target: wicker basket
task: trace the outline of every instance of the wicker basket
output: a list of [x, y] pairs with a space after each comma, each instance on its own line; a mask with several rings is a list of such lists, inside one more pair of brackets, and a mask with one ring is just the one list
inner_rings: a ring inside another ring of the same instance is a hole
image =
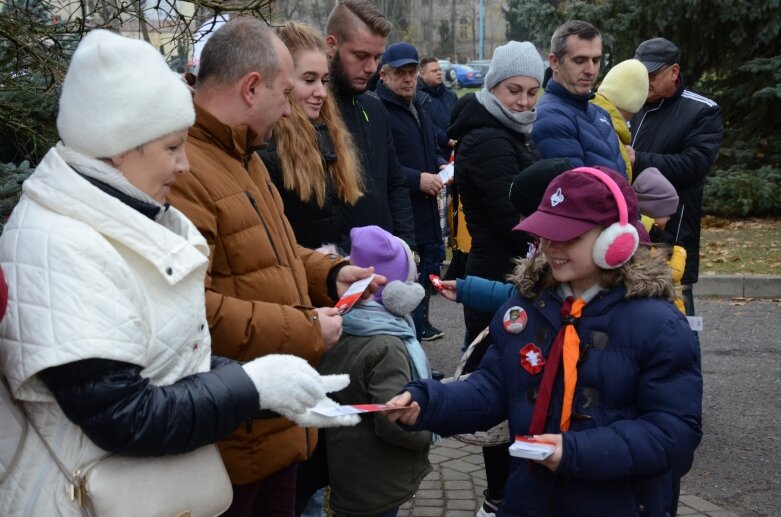
[[[487, 340], [489, 335], [489, 330], [487, 327], [477, 336], [462, 355], [457, 366], [453, 376], [442, 380], [443, 383], [464, 380], [469, 377], [490, 344]], [[508, 444], [512, 441], [510, 435], [508, 422], [506, 420], [486, 431], [479, 431], [472, 433], [457, 434], [451, 437], [463, 443], [484, 447], [488, 447]], [[479, 350], [479, 356], [472, 357], [475, 350]]]

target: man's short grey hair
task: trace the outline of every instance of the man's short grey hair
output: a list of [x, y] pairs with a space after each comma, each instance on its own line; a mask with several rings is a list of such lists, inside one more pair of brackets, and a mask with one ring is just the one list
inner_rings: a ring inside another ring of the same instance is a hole
[[581, 20], [570, 20], [557, 28], [552, 35], [550, 52], [555, 55], [558, 60], [561, 60], [567, 52], [567, 40], [569, 36], [573, 36], [590, 41], [597, 37], [601, 37], [601, 32], [591, 24]]
[[258, 71], [266, 85], [271, 85], [281, 69], [278, 55], [273, 43], [275, 36], [266, 23], [254, 18], [244, 17], [231, 20], [211, 35], [201, 54], [198, 78], [199, 85], [209, 82], [226, 85], [233, 84], [249, 73]]

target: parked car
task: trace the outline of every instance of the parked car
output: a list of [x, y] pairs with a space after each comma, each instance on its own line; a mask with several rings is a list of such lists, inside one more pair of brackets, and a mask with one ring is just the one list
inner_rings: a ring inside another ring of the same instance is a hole
[[455, 89], [457, 86], [457, 78], [456, 73], [451, 62], [448, 60], [439, 59], [438, 62], [442, 71], [443, 83], [447, 89]]
[[484, 76], [487, 74], [490, 64], [491, 60], [473, 60], [466, 63], [467, 66], [470, 66], [476, 70], [479, 70]]
[[458, 84], [458, 87], [463, 88], [477, 88], [482, 87], [484, 79], [482, 73], [478, 70], [466, 65], [456, 64], [453, 66], [456, 72]]

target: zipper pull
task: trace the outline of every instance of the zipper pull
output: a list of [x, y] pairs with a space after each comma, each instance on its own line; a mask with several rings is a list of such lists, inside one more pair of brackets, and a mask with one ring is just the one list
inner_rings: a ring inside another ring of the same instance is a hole
[[76, 502], [80, 508], [85, 508], [88, 500], [87, 496], [86, 477], [82, 476], [80, 469], [74, 472], [73, 481], [69, 483], [68, 490], [70, 500]]

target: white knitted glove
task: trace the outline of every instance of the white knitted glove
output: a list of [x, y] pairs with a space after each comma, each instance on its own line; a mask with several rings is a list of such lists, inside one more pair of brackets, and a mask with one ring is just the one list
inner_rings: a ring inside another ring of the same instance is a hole
[[[303, 413], [294, 413], [283, 410], [279, 410], [280, 414], [291, 420], [301, 427], [311, 427], [322, 428], [331, 427], [354, 426], [360, 422], [360, 418], [358, 414], [350, 415], [343, 415], [332, 417], [327, 417], [314, 412], [312, 409], [308, 409]], [[339, 405], [332, 400], [326, 397], [319, 401], [314, 407], [321, 408], [335, 407]]]
[[324, 398], [327, 391], [318, 372], [303, 359], [292, 355], [274, 354], [258, 358], [243, 365], [241, 365], [254, 384], [259, 394], [259, 400], [260, 408], [273, 410], [281, 413], [285, 411], [289, 413], [302, 413]]
[[350, 381], [348, 374], [336, 374], [332, 375], [325, 375], [321, 376], [322, 385], [326, 393], [338, 392], [345, 388], [349, 385]]

